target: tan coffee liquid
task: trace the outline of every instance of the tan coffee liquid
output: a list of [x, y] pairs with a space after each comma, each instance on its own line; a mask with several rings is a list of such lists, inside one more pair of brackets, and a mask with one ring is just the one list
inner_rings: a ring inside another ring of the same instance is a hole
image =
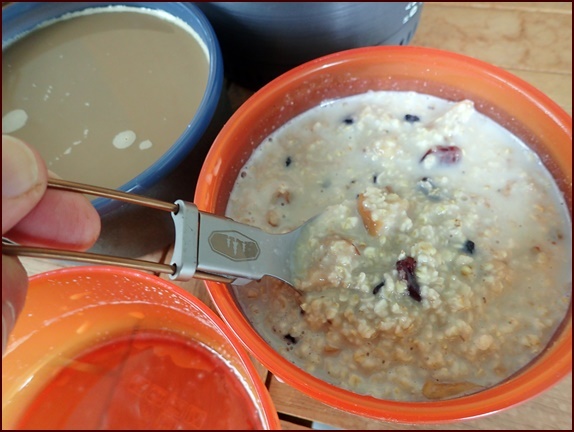
[[51, 170], [63, 178], [117, 189], [157, 161], [185, 130], [198, 109], [207, 85], [209, 66], [207, 50], [193, 30], [171, 15], [154, 11], [128, 7], [94, 8], [90, 12], [71, 16], [35, 30], [2, 51], [2, 131], [17, 137], [36, 147]]

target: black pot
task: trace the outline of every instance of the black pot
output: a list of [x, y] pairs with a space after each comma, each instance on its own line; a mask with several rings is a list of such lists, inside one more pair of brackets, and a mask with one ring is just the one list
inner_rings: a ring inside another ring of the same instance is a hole
[[196, 2], [198, 6], [211, 22], [221, 46], [226, 76], [229, 80], [248, 88], [256, 89], [295, 66], [318, 57], [335, 52], [358, 47], [380, 45], [407, 45], [414, 34], [419, 21], [423, 3], [419, 2]]

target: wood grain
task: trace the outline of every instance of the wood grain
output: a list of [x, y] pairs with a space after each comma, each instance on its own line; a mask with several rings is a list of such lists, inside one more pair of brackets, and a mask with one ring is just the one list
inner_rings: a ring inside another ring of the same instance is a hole
[[342, 429], [365, 430], [387, 429], [396, 430], [489, 430], [497, 429], [514, 430], [537, 429], [535, 430], [549, 429], [570, 430], [572, 425], [572, 407], [571, 403], [572, 385], [571, 377], [560, 382], [557, 386], [536, 398], [521, 405], [483, 418], [448, 424], [432, 425], [414, 425], [393, 423], [371, 419], [339, 411], [298, 392], [273, 377], [269, 387], [271, 395], [278, 411], [293, 416], [316, 421]]

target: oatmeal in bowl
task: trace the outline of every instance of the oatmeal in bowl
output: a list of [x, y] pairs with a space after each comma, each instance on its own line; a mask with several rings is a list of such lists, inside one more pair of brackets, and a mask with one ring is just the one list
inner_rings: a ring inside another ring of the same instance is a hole
[[410, 422], [452, 421], [499, 411], [534, 396], [571, 371], [571, 156], [571, 118], [542, 94], [516, 78], [489, 65], [451, 53], [412, 47], [379, 47], [343, 52], [311, 62], [287, 73], [256, 93], [231, 119], [215, 141], [200, 177], [196, 202], [202, 208], [277, 233], [289, 231], [319, 213], [297, 245], [293, 268], [300, 297], [272, 278], [239, 287], [207, 283], [215, 305], [253, 354], [280, 379], [313, 397], [338, 408], [374, 418]]

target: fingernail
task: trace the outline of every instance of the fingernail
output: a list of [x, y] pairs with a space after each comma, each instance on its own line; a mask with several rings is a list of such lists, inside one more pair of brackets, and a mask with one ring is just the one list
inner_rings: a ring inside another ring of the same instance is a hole
[[39, 176], [39, 171], [36, 158], [32, 150], [20, 140], [11, 136], [3, 135], [2, 138], [2, 193], [3, 197], [16, 197], [28, 191], [37, 184]]

